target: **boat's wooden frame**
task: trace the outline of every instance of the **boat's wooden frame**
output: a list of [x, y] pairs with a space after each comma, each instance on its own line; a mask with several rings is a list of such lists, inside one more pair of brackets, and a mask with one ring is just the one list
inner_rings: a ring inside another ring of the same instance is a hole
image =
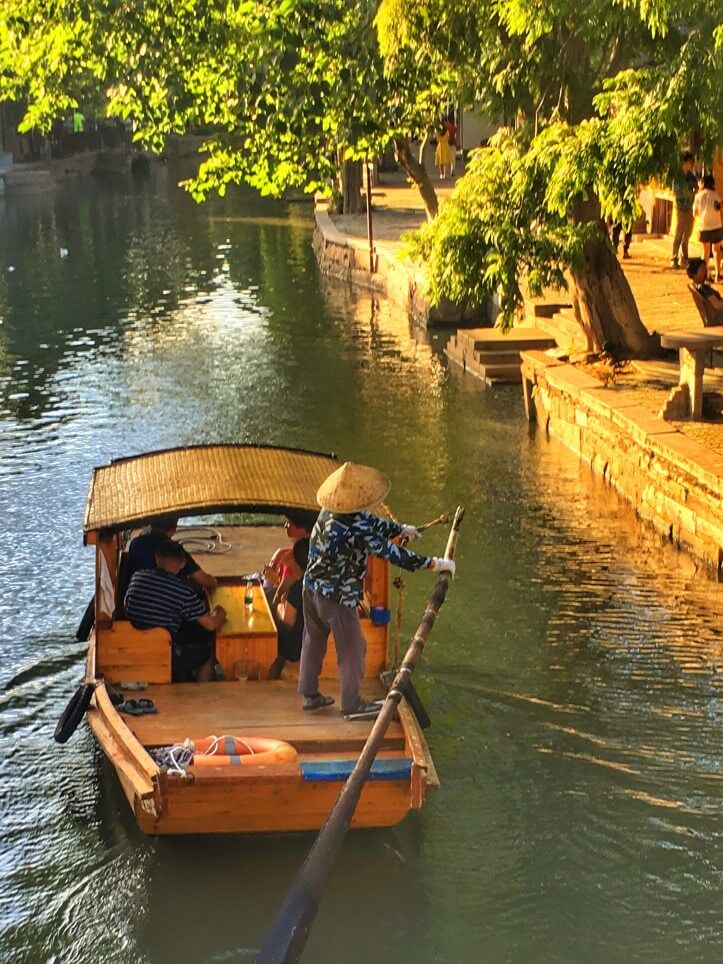
[[[96, 549], [96, 623], [89, 640], [85, 679], [96, 686], [87, 717], [92, 732], [113, 767], [141, 830], [153, 834], [273, 832], [319, 829], [370, 732], [371, 723], [342, 721], [336, 705], [314, 714], [303, 713], [293, 678], [276, 681], [265, 680], [264, 661], [269, 659], [268, 639], [255, 655], [261, 662], [260, 680], [201, 684], [172, 684], [170, 680], [170, 638], [164, 630], [139, 631], [108, 613], [109, 580], [116, 588], [125, 539], [118, 525], [112, 529], [86, 530], [85, 537]], [[398, 824], [410, 810], [422, 807], [428, 791], [439, 784], [425, 737], [408, 703], [401, 701], [398, 720], [391, 729], [357, 807], [352, 827], [380, 827]], [[281, 738], [295, 746], [300, 756], [295, 763], [242, 767], [188, 767], [185, 776], [159, 769], [147, 749], [213, 734]], [[389, 624], [375, 625], [368, 616], [372, 607], [389, 608], [389, 566], [384, 560], [369, 559], [362, 626], [367, 640], [367, 670], [364, 686], [365, 697], [383, 695], [379, 672], [387, 666]], [[143, 680], [160, 713], [156, 716], [131, 717], [120, 713], [110, 700], [107, 683], [117, 689], [123, 680]], [[339, 677], [332, 644], [322, 669], [323, 689], [336, 695]], [[253, 535], [253, 527], [223, 527], [224, 538], [233, 542], [234, 532]], [[207, 570], [213, 557], [205, 556], [200, 561]], [[280, 528], [278, 545], [285, 541]], [[227, 572], [223, 581], [234, 580]]]

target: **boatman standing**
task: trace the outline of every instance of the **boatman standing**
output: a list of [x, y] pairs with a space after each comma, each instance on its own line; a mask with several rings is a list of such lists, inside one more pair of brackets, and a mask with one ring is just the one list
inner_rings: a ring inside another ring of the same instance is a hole
[[363, 596], [363, 580], [369, 555], [378, 556], [408, 571], [421, 569], [446, 570], [454, 576], [455, 564], [452, 560], [419, 555], [393, 543], [391, 539], [401, 536], [408, 541], [421, 536], [416, 527], [381, 518], [369, 511], [382, 503], [391, 488], [389, 477], [373, 468], [347, 461], [326, 479], [317, 492], [317, 501], [322, 510], [311, 534], [308, 563], [304, 578], [303, 603], [305, 627], [299, 675], [299, 692], [305, 697], [302, 709], [310, 711], [331, 705], [334, 699], [319, 692], [318, 682], [330, 630], [334, 638], [341, 683], [341, 713], [345, 716], [368, 712], [371, 708], [361, 700], [360, 687], [365, 671], [366, 642], [356, 609]]

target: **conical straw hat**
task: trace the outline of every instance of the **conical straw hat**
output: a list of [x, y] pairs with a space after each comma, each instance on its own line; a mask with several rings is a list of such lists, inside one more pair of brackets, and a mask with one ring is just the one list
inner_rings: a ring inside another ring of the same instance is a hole
[[391, 487], [391, 482], [385, 474], [371, 467], [346, 461], [342, 466], [331, 474], [322, 484], [316, 494], [318, 505], [334, 513], [353, 513], [376, 506], [386, 497]]

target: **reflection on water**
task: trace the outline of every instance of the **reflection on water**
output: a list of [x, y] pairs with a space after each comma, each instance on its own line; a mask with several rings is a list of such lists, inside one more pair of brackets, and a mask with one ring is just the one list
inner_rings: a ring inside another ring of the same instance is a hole
[[[63, 749], [52, 744], [53, 726], [82, 673], [83, 648], [72, 636], [92, 586], [91, 553], [80, 545], [82, 513], [90, 468], [115, 456], [191, 442], [261, 440], [330, 451], [379, 465], [393, 476], [392, 506], [404, 521], [422, 522], [465, 503], [457, 578], [428, 648], [420, 688], [435, 722], [429, 736], [443, 786], [424, 811], [392, 831], [357, 832], [347, 840], [309, 945], [308, 960], [356, 962], [715, 960], [720, 943], [722, 591], [688, 558], [639, 525], [630, 507], [563, 448], [527, 427], [516, 388], [488, 392], [446, 367], [437, 345], [415, 342], [398, 312], [319, 278], [312, 251], [310, 211], [305, 205], [274, 205], [246, 196], [198, 207], [174, 189], [172, 171], [159, 170], [151, 182], [83, 181], [40, 199], [4, 199], [0, 211], [0, 488], [6, 523], [0, 599], [2, 742], [0, 957], [15, 961], [249, 961], [309, 844], [309, 837], [149, 839], [139, 834], [112, 773], [84, 727]], [[412, 629], [431, 583], [419, 573], [407, 579], [404, 629]], [[424, 538], [429, 552], [441, 552], [445, 536], [438, 528]]]

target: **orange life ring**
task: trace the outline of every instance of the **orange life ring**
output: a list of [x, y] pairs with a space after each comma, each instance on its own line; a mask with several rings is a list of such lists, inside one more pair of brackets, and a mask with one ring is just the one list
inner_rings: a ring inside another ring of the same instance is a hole
[[294, 747], [284, 741], [257, 737], [213, 736], [193, 741], [194, 755], [191, 762], [192, 766], [230, 766], [234, 765], [253, 766], [295, 762], [298, 754]]

